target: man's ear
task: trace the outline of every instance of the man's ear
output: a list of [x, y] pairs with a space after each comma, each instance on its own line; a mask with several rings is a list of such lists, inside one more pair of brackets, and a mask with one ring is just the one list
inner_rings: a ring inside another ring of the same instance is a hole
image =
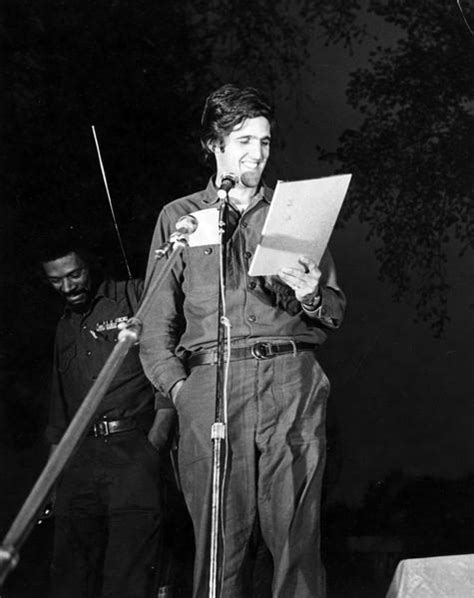
[[216, 140], [214, 141], [210, 141], [207, 143], [207, 147], [209, 151], [215, 155], [223, 153], [225, 148], [224, 147], [224, 142], [222, 141]]
[[216, 151], [219, 149], [216, 141], [208, 141], [207, 144], [207, 148], [210, 153], [216, 154]]

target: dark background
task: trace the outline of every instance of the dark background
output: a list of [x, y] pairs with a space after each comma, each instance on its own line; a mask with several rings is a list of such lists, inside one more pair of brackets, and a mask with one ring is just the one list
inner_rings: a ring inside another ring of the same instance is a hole
[[[99, 168], [90, 125], [96, 127], [116, 215], [133, 275], [143, 275], [152, 230], [161, 207], [170, 200], [203, 187], [211, 171], [201, 157], [198, 138], [200, 113], [205, 96], [224, 81], [263, 87], [276, 103], [278, 126], [266, 180], [311, 178], [341, 172], [354, 173], [349, 193], [331, 244], [340, 279], [349, 301], [345, 327], [330, 338], [320, 357], [333, 385], [328, 421], [330, 441], [324, 504], [324, 548], [328, 569], [329, 597], [383, 595], [399, 558], [473, 552], [474, 449], [472, 388], [473, 314], [472, 117], [474, 113], [472, 67], [474, 9], [472, 2], [434, 1], [236, 1], [45, 1], [7, 0], [2, 3], [2, 240], [2, 390], [0, 406], [1, 485], [0, 532], [3, 537], [45, 462], [47, 449], [42, 439], [47, 409], [52, 340], [60, 305], [40, 277], [36, 256], [45, 240], [65, 228], [82, 231], [115, 276], [126, 276]], [[23, 547], [21, 563], [5, 585], [5, 596], [42, 596], [50, 548], [50, 522], [36, 528]]]

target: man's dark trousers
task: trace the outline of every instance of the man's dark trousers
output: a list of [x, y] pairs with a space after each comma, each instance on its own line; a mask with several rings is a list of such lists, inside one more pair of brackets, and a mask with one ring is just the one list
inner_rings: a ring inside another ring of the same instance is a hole
[[157, 564], [161, 521], [159, 475], [160, 458], [141, 429], [136, 429], [98, 438], [87, 436], [60, 479], [55, 507], [55, 545], [52, 568], [52, 598], [149, 598], [156, 593]]
[[[249, 569], [249, 545], [258, 520], [263, 538], [273, 557], [274, 570], [272, 598], [321, 598], [325, 596], [324, 572], [320, 558], [320, 499], [326, 447], [325, 424], [326, 403], [329, 392], [329, 382], [311, 350], [296, 354], [280, 355], [264, 361], [250, 359], [231, 362], [228, 409], [228, 425], [229, 445], [224, 507], [225, 533], [225, 556], [223, 596], [227, 598], [247, 598], [253, 594], [248, 582], [252, 577]], [[194, 598], [207, 597], [209, 577], [209, 537], [211, 494], [211, 428], [215, 414], [214, 404], [216, 372], [214, 364], [193, 367], [178, 396], [176, 402], [180, 426], [179, 455], [180, 477], [186, 502], [193, 521], [196, 544], [196, 555], [194, 573]]]

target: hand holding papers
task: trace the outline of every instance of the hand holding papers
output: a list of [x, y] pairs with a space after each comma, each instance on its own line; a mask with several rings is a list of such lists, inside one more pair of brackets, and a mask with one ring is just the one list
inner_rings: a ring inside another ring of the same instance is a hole
[[315, 179], [290, 182], [278, 181], [262, 232], [261, 238], [250, 265], [249, 276], [274, 275], [283, 267], [301, 267], [297, 259], [302, 255], [307, 256], [318, 264], [325, 250], [347, 191], [352, 174], [347, 174]]

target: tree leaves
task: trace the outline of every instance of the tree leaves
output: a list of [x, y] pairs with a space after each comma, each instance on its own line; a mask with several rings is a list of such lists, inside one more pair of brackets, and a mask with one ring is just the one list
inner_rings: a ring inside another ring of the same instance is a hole
[[388, 2], [376, 1], [369, 3], [371, 11], [401, 28], [401, 36], [395, 46], [379, 46], [371, 55], [368, 68], [356, 70], [352, 75], [347, 94], [349, 103], [364, 114], [364, 120], [358, 130], [348, 130], [342, 135], [338, 149], [334, 154], [322, 153], [323, 158], [343, 165], [342, 170], [355, 172], [355, 179], [345, 217], [355, 214], [369, 225], [369, 235], [380, 242], [377, 252], [381, 277], [395, 283], [394, 297], [398, 299], [415, 294], [418, 317], [430, 323], [436, 335], [441, 334], [448, 320], [447, 301], [449, 292], [447, 253], [453, 238], [461, 253], [473, 247], [473, 212], [469, 205], [473, 187], [472, 150], [473, 129], [472, 38], [468, 35], [458, 11], [452, 4], [398, 0]]

